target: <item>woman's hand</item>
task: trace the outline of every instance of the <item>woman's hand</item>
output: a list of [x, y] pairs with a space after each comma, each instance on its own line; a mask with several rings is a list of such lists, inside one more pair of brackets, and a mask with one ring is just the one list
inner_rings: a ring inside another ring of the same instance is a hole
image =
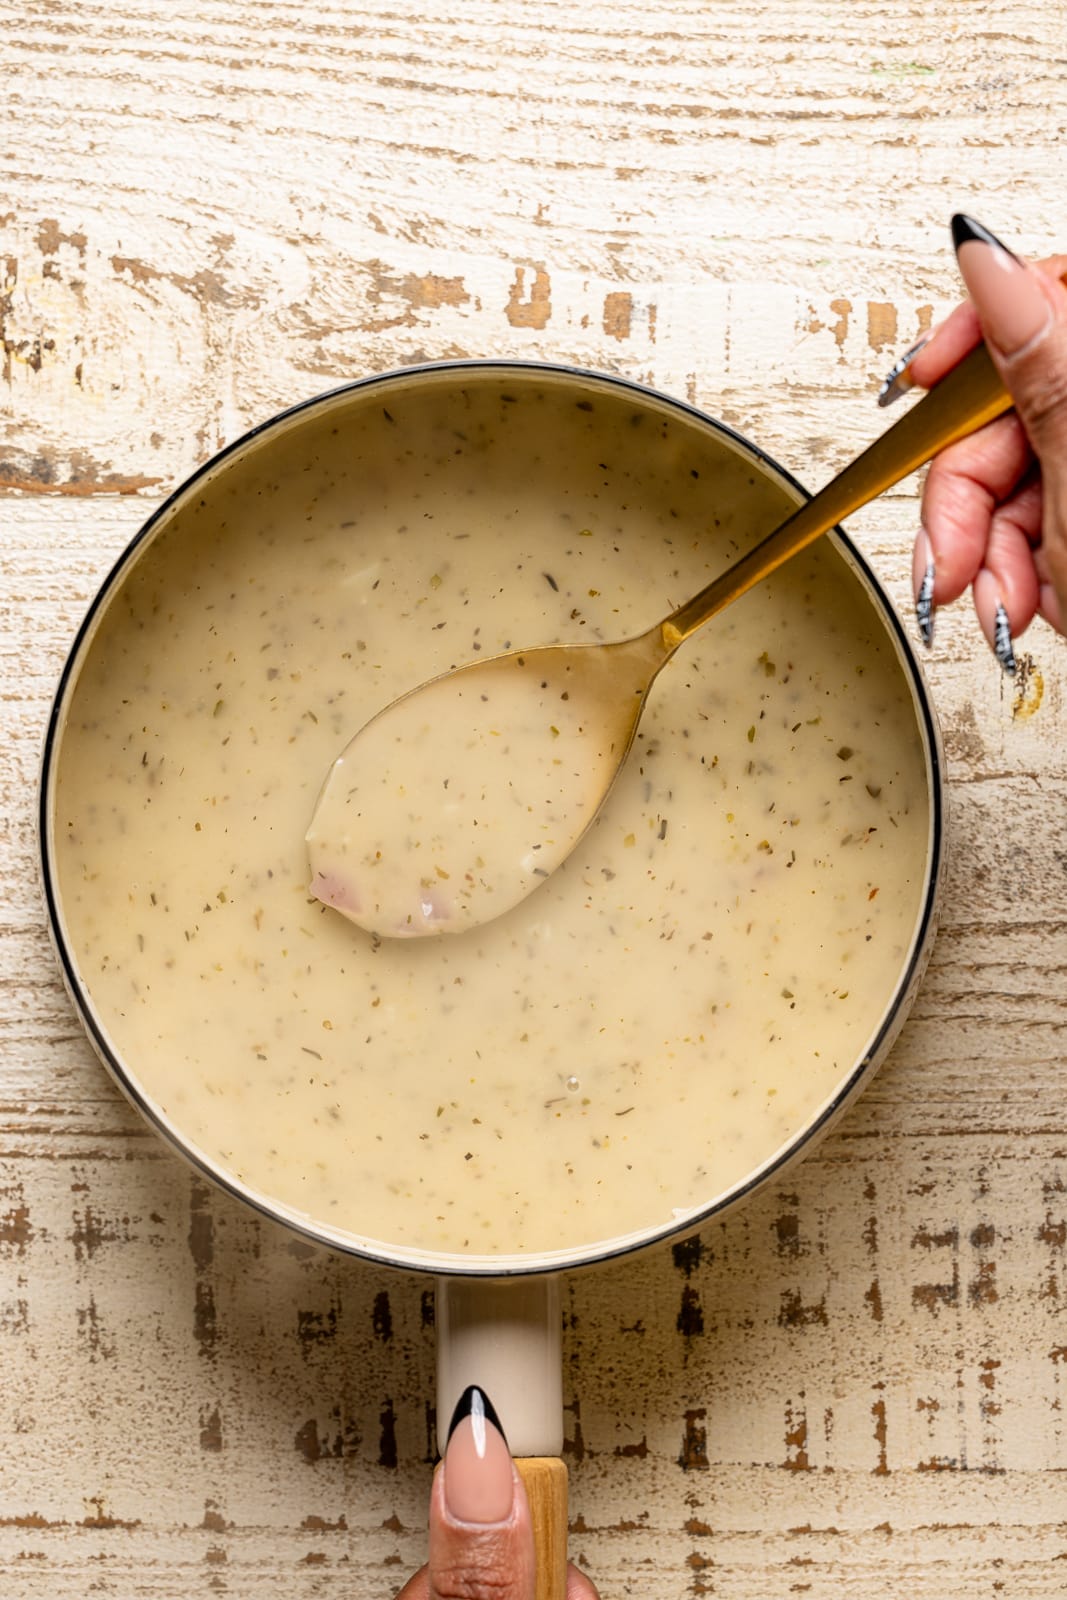
[[[461, 1398], [454, 1413], [444, 1457], [434, 1474], [429, 1513], [429, 1562], [405, 1584], [397, 1600], [535, 1600], [534, 1538], [527, 1497], [493, 1408], [481, 1391], [472, 1387]], [[600, 1600], [595, 1587], [572, 1565], [568, 1567], [567, 1600]]]
[[1005, 671], [1015, 671], [1013, 642], [1038, 614], [1062, 634], [1067, 630], [1067, 288], [1059, 281], [1067, 269], [1067, 255], [1033, 265], [1023, 262], [971, 218], [953, 218], [953, 237], [962, 274], [970, 295], [911, 356], [905, 369], [888, 379], [882, 404], [913, 383], [930, 388], [983, 337], [1016, 409], [943, 452], [931, 465], [922, 497], [922, 525], [915, 544], [914, 571], [917, 616], [925, 642], [931, 641], [934, 607], [950, 602], [970, 587], [981, 628]]

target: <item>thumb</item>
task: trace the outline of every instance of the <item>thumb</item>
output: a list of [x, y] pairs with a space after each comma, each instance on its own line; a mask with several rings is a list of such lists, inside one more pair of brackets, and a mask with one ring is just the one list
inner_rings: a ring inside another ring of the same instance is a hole
[[471, 1387], [462, 1394], [454, 1412], [442, 1465], [438, 1467], [430, 1500], [430, 1600], [534, 1600], [534, 1540], [528, 1503], [497, 1414], [482, 1390]]
[[1042, 562], [1063, 606], [1067, 603], [1067, 289], [1061, 280], [1021, 260], [979, 223], [959, 213], [951, 223], [959, 265], [991, 355], [1014, 402], [1015, 409], [1040, 464], [1043, 483]]
[[[429, 1523], [429, 1561], [404, 1586], [396, 1600], [535, 1600], [537, 1581], [534, 1531], [526, 1490], [512, 1460], [497, 1414], [483, 1391], [471, 1385], [459, 1399], [452, 1418], [444, 1456], [435, 1473], [431, 1493]], [[571, 1563], [566, 1574], [566, 1600], [600, 1600], [595, 1586]]]
[[431, 1494], [428, 1574], [429, 1600], [534, 1600], [535, 1582], [534, 1538], [528, 1502], [494, 1409], [482, 1390], [472, 1386], [461, 1396], [452, 1419], [444, 1457], [436, 1472]]

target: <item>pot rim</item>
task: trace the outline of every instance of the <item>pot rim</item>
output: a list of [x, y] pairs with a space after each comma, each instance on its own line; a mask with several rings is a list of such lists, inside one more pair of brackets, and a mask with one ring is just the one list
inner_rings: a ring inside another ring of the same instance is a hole
[[755, 1193], [814, 1147], [873, 1075], [900, 1031], [928, 961], [936, 927], [944, 858], [944, 759], [939, 727], [918, 658], [899, 616], [864, 556], [838, 526], [828, 535], [862, 584], [889, 635], [910, 689], [927, 762], [930, 818], [923, 901], [895, 990], [865, 1051], [814, 1115], [746, 1177], [704, 1203], [664, 1222], [602, 1241], [525, 1255], [471, 1256], [392, 1245], [324, 1224], [248, 1186], [197, 1147], [143, 1089], [97, 1017], [66, 934], [52, 848], [53, 790], [66, 701], [76, 684], [84, 652], [121, 583], [176, 506], [234, 456], [308, 412], [333, 405], [347, 395], [427, 377], [508, 372], [599, 385], [678, 413], [722, 438], [804, 501], [812, 494], [763, 449], [730, 426], [692, 404], [630, 378], [568, 363], [493, 357], [442, 360], [368, 374], [294, 403], [252, 427], [206, 460], [168, 494], [133, 535], [100, 583], [66, 653], [44, 731], [38, 790], [39, 865], [50, 935], [62, 978], [80, 1022], [100, 1060], [123, 1093], [172, 1150], [224, 1192], [315, 1245], [401, 1271], [479, 1278], [514, 1278], [602, 1265], [650, 1247], [690, 1236]]

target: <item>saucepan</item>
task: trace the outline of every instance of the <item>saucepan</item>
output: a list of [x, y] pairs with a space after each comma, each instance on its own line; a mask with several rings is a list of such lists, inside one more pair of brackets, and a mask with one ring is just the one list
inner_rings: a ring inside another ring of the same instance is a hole
[[558, 1277], [696, 1231], [808, 1151], [871, 1076], [901, 1027], [932, 947], [943, 852], [942, 760], [935, 716], [910, 644], [879, 582], [842, 532], [830, 533], [715, 618], [660, 673], [622, 776], [573, 855], [518, 907], [479, 930], [408, 941], [367, 934], [310, 895], [304, 836], [325, 772], [361, 724], [406, 688], [483, 652], [636, 634], [699, 589], [804, 501], [804, 491], [755, 445], [691, 406], [623, 379], [561, 366], [491, 361], [431, 365], [367, 378], [292, 408], [237, 441], [195, 473], [145, 523], [94, 598], [63, 669], [46, 734], [40, 804], [43, 875], [51, 930], [72, 1001], [105, 1067], [166, 1142], [227, 1192], [325, 1247], [438, 1278], [438, 1424], [470, 1381], [489, 1392], [538, 1504], [542, 1594], [561, 1594], [565, 1540]]

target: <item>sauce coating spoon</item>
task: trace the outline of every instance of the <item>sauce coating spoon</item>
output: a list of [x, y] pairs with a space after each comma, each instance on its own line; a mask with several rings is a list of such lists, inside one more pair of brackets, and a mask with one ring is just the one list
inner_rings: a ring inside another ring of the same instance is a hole
[[480, 659], [437, 676], [388, 704], [356, 734], [328, 773], [306, 836], [313, 895], [381, 938], [453, 934], [479, 926], [507, 912], [539, 886], [572, 851], [606, 800], [631, 745], [653, 681], [681, 643], [729, 604], [846, 517], [953, 443], [1010, 408], [1011, 402], [983, 344], [977, 347], [913, 408], [769, 535], [687, 602], [639, 636], [616, 642], [538, 647]]

